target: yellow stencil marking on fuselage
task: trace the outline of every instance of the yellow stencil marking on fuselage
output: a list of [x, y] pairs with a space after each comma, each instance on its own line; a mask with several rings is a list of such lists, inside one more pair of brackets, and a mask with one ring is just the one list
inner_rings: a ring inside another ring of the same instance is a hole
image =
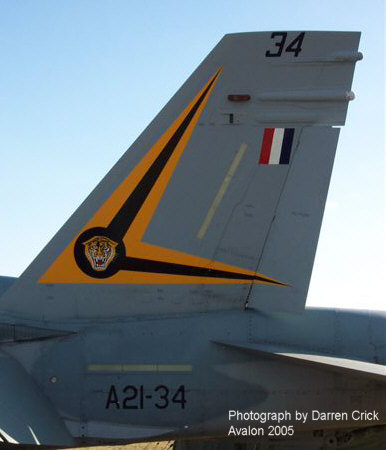
[[186, 364], [90, 364], [86, 367], [88, 372], [94, 372], [98, 373], [103, 372], [113, 372], [117, 373], [134, 372], [192, 372], [194, 366]]

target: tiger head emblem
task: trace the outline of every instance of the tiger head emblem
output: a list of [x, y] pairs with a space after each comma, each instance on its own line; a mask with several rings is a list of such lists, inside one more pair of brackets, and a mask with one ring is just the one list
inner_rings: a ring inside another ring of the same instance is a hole
[[95, 236], [83, 243], [84, 247], [85, 255], [91, 266], [95, 271], [102, 271], [106, 270], [109, 265], [113, 260], [116, 254], [116, 248], [118, 244], [112, 240], [107, 237], [103, 236]]

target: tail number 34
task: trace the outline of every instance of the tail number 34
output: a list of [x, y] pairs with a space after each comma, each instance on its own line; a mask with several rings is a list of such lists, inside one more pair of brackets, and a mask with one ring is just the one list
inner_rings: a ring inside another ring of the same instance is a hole
[[266, 57], [280, 57], [284, 51], [286, 53], [293, 53], [296, 58], [302, 50], [302, 46], [305, 34], [305, 32], [301, 33], [297, 36], [287, 45], [287, 41], [288, 33], [286, 32], [272, 32], [271, 37], [274, 41], [274, 47], [277, 47], [273, 50], [267, 50], [265, 54]]

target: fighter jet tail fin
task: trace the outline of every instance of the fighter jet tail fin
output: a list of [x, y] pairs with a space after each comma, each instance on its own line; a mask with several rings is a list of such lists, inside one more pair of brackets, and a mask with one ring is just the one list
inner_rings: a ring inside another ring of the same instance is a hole
[[355, 64], [362, 56], [358, 52], [359, 32], [292, 32], [227, 34], [24, 273], [2, 297], [2, 307], [15, 315], [46, 319], [112, 317], [163, 312], [182, 312], [240, 307], [246, 303], [260, 309], [300, 311], [304, 308], [339, 132], [334, 126], [344, 125], [348, 103], [353, 97], [351, 86]]

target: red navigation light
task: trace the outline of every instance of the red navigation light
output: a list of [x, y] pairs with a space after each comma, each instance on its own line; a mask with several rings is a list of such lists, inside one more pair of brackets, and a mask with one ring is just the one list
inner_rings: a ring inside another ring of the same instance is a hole
[[251, 96], [248, 94], [229, 94], [228, 96], [228, 100], [230, 101], [234, 101], [239, 102], [246, 101], [250, 100]]

